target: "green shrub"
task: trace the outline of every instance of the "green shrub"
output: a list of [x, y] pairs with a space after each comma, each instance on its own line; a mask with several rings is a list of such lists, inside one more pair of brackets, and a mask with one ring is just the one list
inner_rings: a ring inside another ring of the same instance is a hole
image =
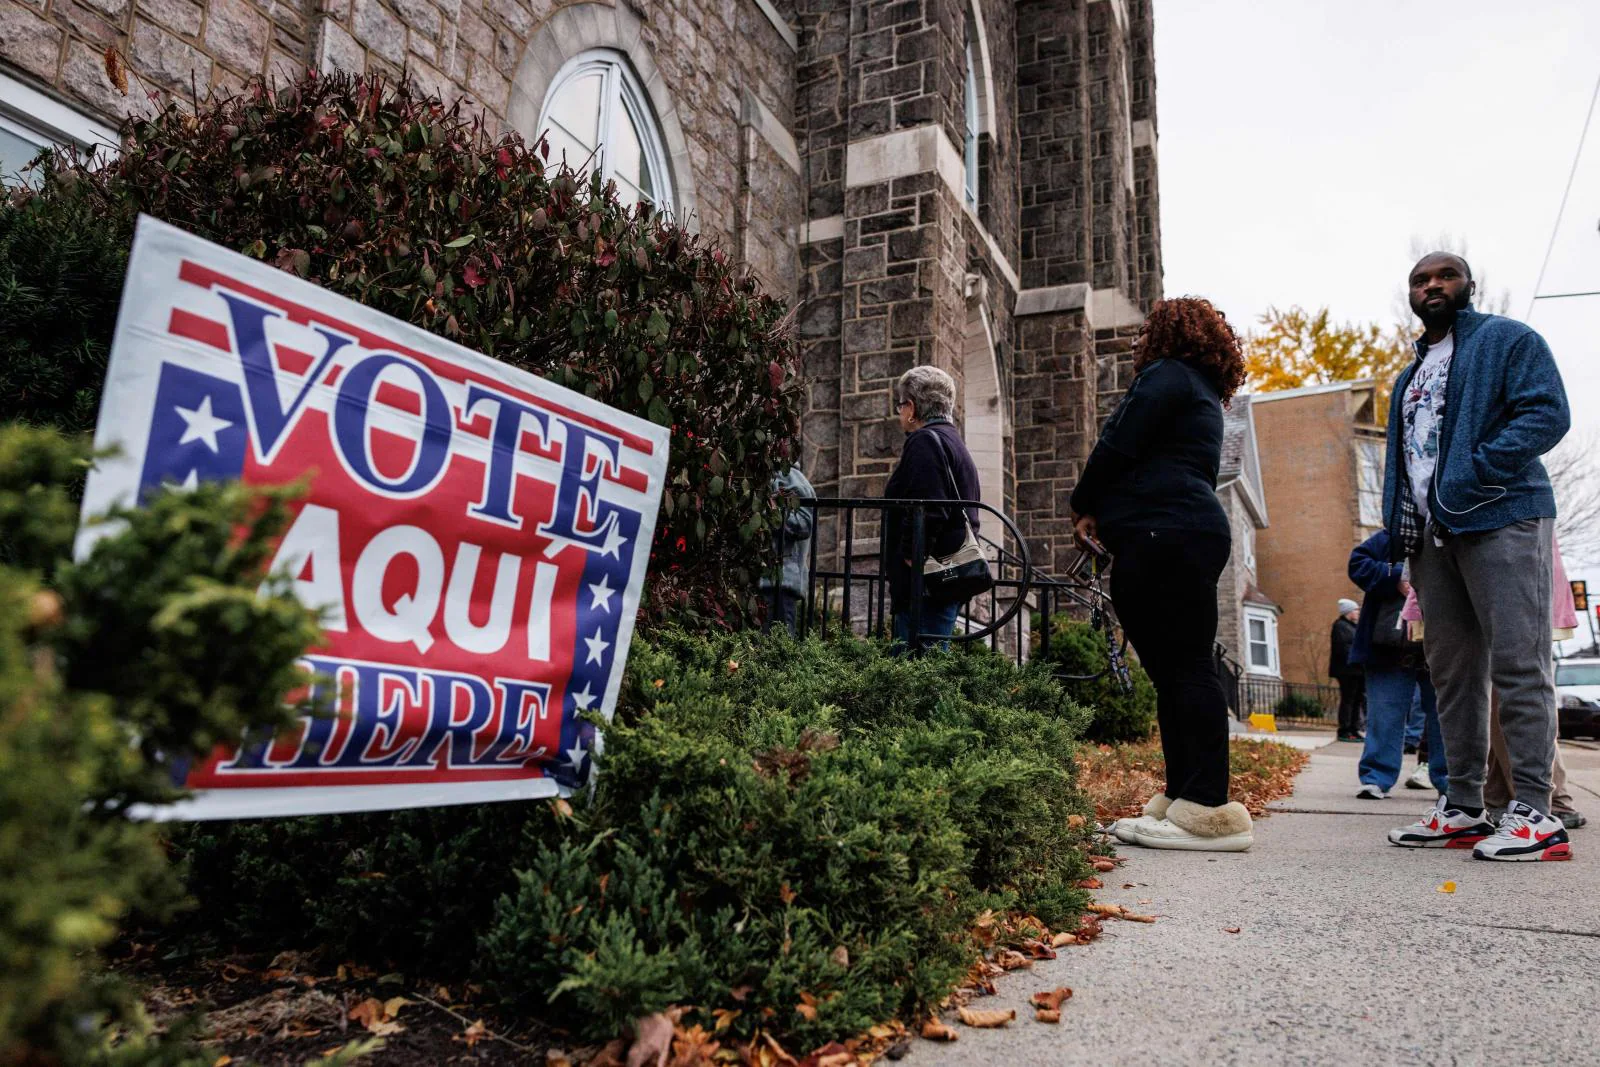
[[1059, 682], [1075, 701], [1089, 709], [1092, 717], [1085, 732], [1086, 739], [1101, 743], [1118, 743], [1144, 740], [1150, 737], [1156, 725], [1156, 693], [1147, 673], [1132, 657], [1127, 658], [1133, 690], [1125, 690], [1108, 670], [1108, 654], [1104, 636], [1092, 626], [1059, 614], [1052, 619], [1048, 660], [1054, 667]]
[[547, 146], [487, 137], [482, 125], [405, 86], [334, 74], [312, 77], [275, 91], [256, 85], [240, 96], [204, 103], [195, 116], [176, 106], [126, 128], [122, 154], [103, 166], [77, 166], [47, 179], [41, 193], [0, 208], [0, 406], [0, 413], [79, 431], [91, 423], [136, 215], [144, 212], [562, 385], [672, 428], [668, 482], [654, 544], [648, 613], [723, 622], [753, 610], [754, 579], [768, 560], [779, 514], [768, 489], [772, 474], [797, 455], [801, 385], [785, 306], [764, 294], [728, 257], [648, 207], [624, 207], [610, 186], [546, 168]]
[[1274, 707], [1275, 715], [1291, 718], [1322, 718], [1325, 714], [1325, 709], [1317, 698], [1310, 694], [1291, 691], [1283, 695]]
[[945, 997], [971, 961], [970, 923], [986, 907], [1031, 911], [1050, 924], [1072, 921], [1083, 904], [1083, 833], [1069, 829], [1069, 816], [1090, 810], [1072, 785], [1071, 752], [1084, 716], [1038, 666], [1023, 671], [983, 649], [916, 660], [889, 658], [878, 643], [733, 637], [709, 640], [674, 633], [632, 655], [624, 711], [609, 733], [596, 797], [553, 840], [541, 841], [514, 894], [500, 902], [484, 944], [487, 965], [506, 996], [549, 1005], [597, 1037], [632, 1017], [675, 1002], [742, 1012], [736, 1033], [762, 1026], [808, 1048], [893, 1015], [908, 1016]]
[[[1032, 913], [1048, 923], [1071, 923], [1084, 902], [1084, 830], [1070, 830], [1069, 816], [1091, 811], [1073, 783], [1073, 741], [1088, 716], [1036, 665], [1023, 670], [981, 649], [913, 660], [888, 657], [880, 644], [850, 640], [796, 642], [757, 635], [697, 636], [670, 630], [636, 641], [592, 802], [576, 797], [571, 818], [541, 803], [186, 827], [176, 833], [200, 907], [183, 924], [186, 931], [261, 939], [272, 945], [324, 943], [343, 953], [403, 970], [492, 976], [500, 994], [595, 1037], [610, 1036], [636, 1015], [676, 1003], [740, 1011], [738, 1033], [759, 1025], [810, 1047], [937, 1001], [961, 978], [971, 960], [970, 921], [986, 907]], [[804, 994], [816, 1000], [814, 1020], [795, 1012]]]
[[314, 619], [278, 583], [266, 579], [266, 547], [281, 529], [282, 500], [261, 500], [234, 486], [160, 495], [145, 509], [120, 516], [123, 530], [101, 541], [83, 562], [71, 562], [71, 491], [87, 460], [84, 448], [45, 430], [0, 428], [0, 1063], [174, 1064], [199, 1061], [181, 1040], [156, 1038], [128, 990], [100, 973], [96, 954], [131, 910], [160, 917], [182, 898], [154, 828], [122, 816], [129, 804], [172, 799], [170, 773], [155, 754], [193, 758], [249, 729], [272, 729], [289, 716], [285, 695], [305, 681], [292, 663], [319, 635]]

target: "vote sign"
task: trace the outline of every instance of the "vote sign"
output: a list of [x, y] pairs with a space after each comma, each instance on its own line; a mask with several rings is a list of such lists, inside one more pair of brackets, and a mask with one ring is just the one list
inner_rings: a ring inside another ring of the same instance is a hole
[[97, 426], [96, 447], [119, 449], [88, 478], [79, 555], [107, 530], [91, 521], [110, 507], [219, 478], [266, 486], [305, 480], [310, 487], [277, 551], [273, 569], [287, 571], [302, 602], [323, 611], [326, 644], [303, 657], [334, 717], [305, 719], [296, 733], [220, 749], [179, 772], [195, 797], [153, 815], [194, 819], [356, 811], [563, 795], [582, 785], [591, 771], [597, 735], [584, 713], [613, 711], [634, 623], [667, 466], [668, 431], [149, 218], [139, 221]]

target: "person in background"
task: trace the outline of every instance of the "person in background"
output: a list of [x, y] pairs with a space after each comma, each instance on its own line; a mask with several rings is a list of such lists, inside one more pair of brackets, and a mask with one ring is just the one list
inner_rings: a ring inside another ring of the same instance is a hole
[[809, 562], [809, 542], [814, 533], [815, 511], [800, 502], [815, 498], [815, 490], [796, 463], [787, 470], [774, 475], [770, 486], [784, 508], [784, 521], [779, 531], [774, 534], [774, 544], [781, 567], [776, 586], [770, 574], [764, 574], [760, 583], [762, 593], [769, 606], [769, 624], [782, 623], [792, 635], [797, 635], [799, 615], [808, 594]]
[[[1384, 517], [1397, 560], [1404, 559], [1424, 612], [1426, 653], [1435, 684], [1450, 778], [1447, 797], [1415, 824], [1390, 831], [1390, 843], [1412, 846], [1472, 846], [1475, 859], [1517, 861], [1571, 858], [1569, 832], [1551, 813], [1551, 771], [1556, 753], [1556, 704], [1552, 659], [1551, 606], [1555, 496], [1540, 457], [1556, 446], [1570, 429], [1570, 411], [1559, 369], [1543, 337], [1523, 323], [1473, 310], [1471, 268], [1460, 256], [1436, 251], [1420, 259], [1408, 273], [1409, 304], [1424, 326], [1413, 363], [1399, 374], [1392, 392], [1384, 483]], [[1497, 691], [1514, 797], [1496, 826], [1486, 819], [1483, 792], [1488, 753], [1491, 685]]]
[[1350, 656], [1365, 671], [1368, 714], [1364, 747], [1358, 770], [1361, 785], [1356, 796], [1365, 799], [1385, 799], [1398, 780], [1404, 763], [1404, 737], [1414, 698], [1420, 698], [1432, 762], [1429, 769], [1441, 793], [1448, 780], [1434, 693], [1420, 641], [1411, 641], [1402, 617], [1408, 589], [1402, 578], [1402, 564], [1389, 562], [1390, 545], [1388, 532], [1380, 530], [1354, 549], [1348, 563], [1349, 578], [1366, 592]]
[[[976, 465], [952, 420], [955, 407], [955, 382], [947, 372], [931, 366], [916, 366], [901, 375], [895, 389], [899, 424], [906, 436], [899, 461], [886, 484], [885, 499], [979, 500], [981, 491]], [[913, 522], [909, 509], [886, 509], [885, 536], [891, 549], [888, 555], [893, 636], [902, 646], [912, 643], [911, 599], [913, 587]], [[926, 513], [924, 533], [925, 556], [949, 556], [963, 545], [966, 532], [961, 508], [930, 509]], [[962, 604], [941, 602], [925, 595], [920, 624], [925, 638], [949, 638]], [[979, 528], [979, 511], [976, 507], [964, 509], [975, 535]]]
[[1217, 583], [1231, 552], [1231, 528], [1215, 492], [1223, 435], [1223, 406], [1243, 384], [1245, 373], [1239, 340], [1222, 314], [1203, 298], [1183, 297], [1160, 301], [1151, 309], [1134, 344], [1134, 380], [1103, 428], [1070, 499], [1077, 540], [1092, 552], [1112, 554], [1111, 594], [1117, 617], [1154, 684], [1167, 790], [1151, 799], [1141, 817], [1118, 821], [1114, 831], [1122, 841], [1156, 848], [1241, 852], [1253, 844], [1252, 820], [1244, 805], [1229, 801], [1228, 707], [1212, 654], [1218, 625]]
[[1330, 654], [1329, 673], [1339, 687], [1340, 697], [1338, 717], [1337, 741], [1362, 741], [1361, 726], [1361, 710], [1365, 693], [1365, 676], [1361, 667], [1350, 662], [1351, 647], [1356, 635], [1360, 612], [1359, 605], [1351, 599], [1341, 598], [1337, 605], [1339, 614], [1333, 624], [1330, 639]]
[[[1432, 780], [1429, 762], [1430, 751], [1425, 730], [1425, 716], [1422, 709], [1420, 687], [1413, 698], [1412, 710], [1407, 723], [1407, 754], [1415, 752], [1417, 759], [1415, 767], [1411, 775], [1406, 778], [1405, 788], [1418, 790], [1433, 789], [1438, 791]], [[1413, 730], [1416, 730], [1416, 743], [1412, 745]], [[1408, 606], [1412, 601], [1408, 598]]]

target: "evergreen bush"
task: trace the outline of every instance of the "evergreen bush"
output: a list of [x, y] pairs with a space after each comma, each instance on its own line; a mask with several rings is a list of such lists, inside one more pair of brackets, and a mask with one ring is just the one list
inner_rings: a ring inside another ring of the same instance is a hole
[[96, 955], [129, 911], [165, 915], [182, 897], [154, 828], [123, 817], [128, 805], [174, 798], [167, 759], [199, 756], [248, 729], [273, 729], [293, 714], [286, 695], [305, 683], [293, 660], [319, 637], [315, 621], [266, 570], [268, 545], [282, 529], [282, 497], [260, 499], [239, 488], [216, 486], [154, 497], [147, 508], [117, 516], [121, 530], [103, 539], [82, 562], [71, 562], [73, 489], [88, 459], [85, 448], [47, 430], [0, 427], [0, 1063], [161, 1064], [211, 1061], [153, 1033], [129, 991], [100, 973]]
[[770, 560], [771, 532], [782, 519], [768, 489], [772, 474], [796, 458], [802, 393], [787, 310], [716, 249], [647, 205], [624, 206], [612, 186], [545, 165], [549, 146], [488, 137], [482, 124], [405, 85], [343, 75], [314, 75], [281, 89], [254, 85], [241, 95], [211, 100], [192, 115], [176, 105], [126, 128], [122, 153], [109, 163], [71, 165], [50, 175], [38, 194], [19, 193], [0, 215], [0, 416], [80, 430], [90, 427], [136, 216], [144, 212], [511, 364], [672, 429], [667, 489], [657, 530], [647, 609], [651, 616], [729, 622], [755, 611], [755, 577]]
[[1131, 656], [1128, 661], [1132, 684], [1131, 691], [1124, 689], [1108, 669], [1109, 658], [1104, 635], [1089, 624], [1062, 614], [1052, 618], [1048, 660], [1056, 667], [1057, 679], [1071, 697], [1090, 711], [1091, 717], [1084, 738], [1095, 742], [1112, 744], [1145, 740], [1152, 736], [1156, 723], [1156, 693], [1147, 673]]
[[670, 629], [636, 641], [592, 801], [577, 796], [571, 816], [545, 803], [184, 827], [178, 837], [201, 909], [185, 921], [186, 930], [270, 938], [271, 945], [315, 943], [409, 973], [492, 975], [499, 993], [593, 1037], [610, 1037], [636, 1016], [674, 1003], [741, 1012], [733, 1030], [747, 1037], [757, 1026], [807, 1048], [939, 1001], [960, 980], [976, 951], [967, 931], [983, 909], [1025, 911], [1048, 923], [1070, 924], [1082, 906], [1087, 826], [1072, 827], [1071, 815], [1091, 813], [1073, 782], [1074, 739], [1088, 718], [1038, 664], [1022, 669], [982, 649], [913, 659], [890, 657], [881, 644], [850, 639], [796, 642], [773, 635], [698, 635]]

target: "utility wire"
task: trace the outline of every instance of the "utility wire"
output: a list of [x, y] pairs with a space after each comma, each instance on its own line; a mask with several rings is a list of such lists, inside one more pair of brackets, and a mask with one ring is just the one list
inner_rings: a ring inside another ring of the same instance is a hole
[[1596, 106], [1596, 102], [1600, 100], [1600, 76], [1596, 82], [1567, 181], [1547, 248], [1524, 320], [1530, 318], [1540, 291], [1559, 231], [1559, 229], [1581, 159], [1583, 148]]

